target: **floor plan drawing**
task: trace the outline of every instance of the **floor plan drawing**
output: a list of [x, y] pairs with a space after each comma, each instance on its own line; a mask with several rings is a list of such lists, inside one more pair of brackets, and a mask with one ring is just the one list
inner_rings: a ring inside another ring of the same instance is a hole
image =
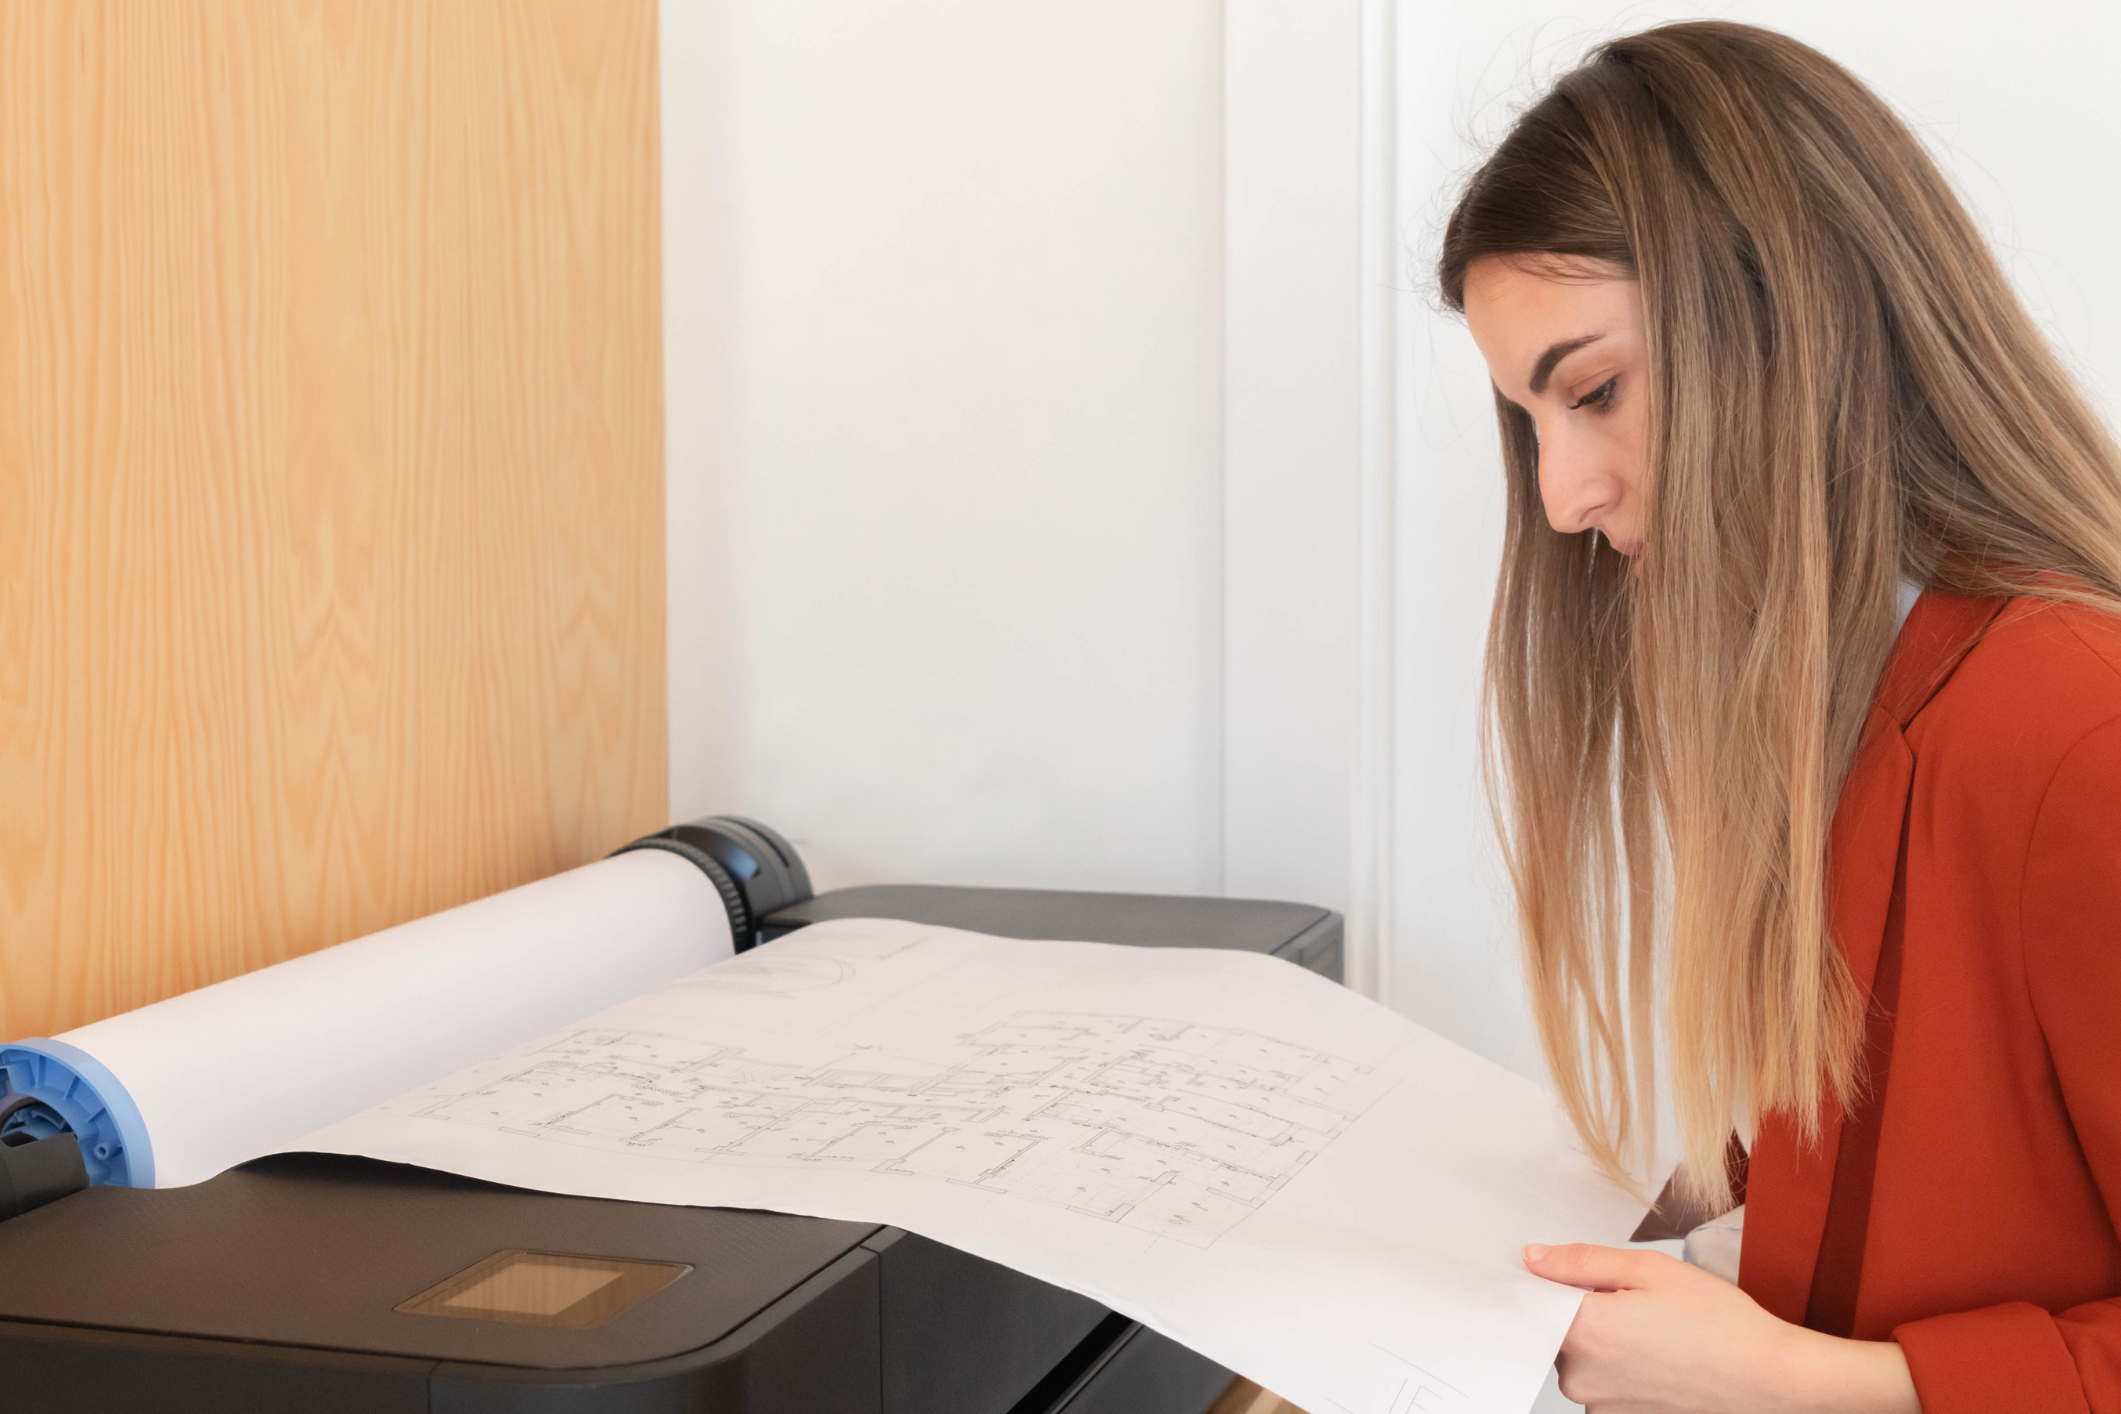
[[1525, 1241], [1623, 1242], [1642, 1217], [1641, 1200], [1597, 1173], [1547, 1090], [1380, 1005], [1284, 960], [1240, 950], [1013, 939], [873, 918], [814, 923], [422, 1084], [301, 1139], [295, 1151], [360, 1155], [543, 1192], [656, 1204], [748, 1208], [900, 1229], [1088, 1297], [1319, 1414], [1509, 1414], [1529, 1408], [1582, 1299], [1580, 1291], [1531, 1276], [1520, 1257]]
[[[1204, 1248], [1289, 1181], [1387, 1088], [1393, 1078], [1333, 1055], [1249, 1031], [1146, 1016], [1023, 1011], [917, 1054], [841, 1046], [815, 1057], [760, 1056], [739, 1047], [631, 1030], [576, 1030], [522, 1056], [510, 1072], [416, 1110], [421, 1117], [580, 1145], [693, 1162], [754, 1166], [857, 1169], [927, 1179], [1051, 1204]], [[755, 978], [759, 985], [804, 984], [790, 970]]]

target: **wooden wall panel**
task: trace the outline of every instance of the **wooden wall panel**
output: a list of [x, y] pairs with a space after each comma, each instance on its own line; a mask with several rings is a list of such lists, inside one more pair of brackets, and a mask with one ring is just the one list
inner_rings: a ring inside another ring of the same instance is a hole
[[656, 0], [6, 0], [0, 17], [0, 1038], [49, 1033], [586, 861], [666, 820]]

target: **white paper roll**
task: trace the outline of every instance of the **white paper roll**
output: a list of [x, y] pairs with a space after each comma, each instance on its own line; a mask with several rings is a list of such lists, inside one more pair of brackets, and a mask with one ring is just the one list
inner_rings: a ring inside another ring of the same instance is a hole
[[643, 848], [76, 1029], [56, 1039], [100, 1062], [130, 1095], [151, 1144], [154, 1187], [196, 1183], [345, 1117], [733, 954], [725, 908], [712, 882], [691, 862], [666, 851]]

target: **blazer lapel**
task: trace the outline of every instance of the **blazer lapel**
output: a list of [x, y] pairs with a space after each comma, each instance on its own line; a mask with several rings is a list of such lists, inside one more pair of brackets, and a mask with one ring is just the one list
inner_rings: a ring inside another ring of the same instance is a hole
[[[1863, 1005], [1868, 1010], [1897, 867], [1899, 846], [1913, 779], [1914, 761], [1904, 729], [1937, 692], [2007, 601], [1969, 599], [1929, 592], [1919, 599], [1897, 639], [1837, 805], [1829, 842], [1827, 901], [1829, 928], [1844, 954]], [[1808, 1146], [1781, 1112], [1762, 1117], [1748, 1163], [1748, 1208], [1742, 1245], [1740, 1285], [1772, 1314], [1796, 1324], [1804, 1319], [1827, 1217], [1843, 1120], [1838, 1106], [1823, 1105], [1818, 1140]]]

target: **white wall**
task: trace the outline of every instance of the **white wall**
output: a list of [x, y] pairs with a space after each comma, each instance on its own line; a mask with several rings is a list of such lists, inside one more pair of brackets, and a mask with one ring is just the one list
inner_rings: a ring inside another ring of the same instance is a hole
[[[1240, 894], [1313, 900], [1345, 911], [1352, 896], [1356, 843], [1349, 803], [1357, 770], [1354, 676], [1359, 649], [1357, 541], [1362, 413], [1361, 273], [1362, 123], [1360, 5], [1350, 0], [1235, 0], [1226, 7], [1225, 510], [1225, 720], [1224, 823], [1226, 886]], [[1361, 973], [1371, 954], [1358, 944], [1350, 970]]]
[[761, 816], [799, 839], [821, 887], [880, 879], [1174, 891], [1221, 887], [1221, 47], [1219, 7], [1207, 0], [997, 6], [988, 0], [666, 0], [663, 13], [673, 812], [734, 810]]

